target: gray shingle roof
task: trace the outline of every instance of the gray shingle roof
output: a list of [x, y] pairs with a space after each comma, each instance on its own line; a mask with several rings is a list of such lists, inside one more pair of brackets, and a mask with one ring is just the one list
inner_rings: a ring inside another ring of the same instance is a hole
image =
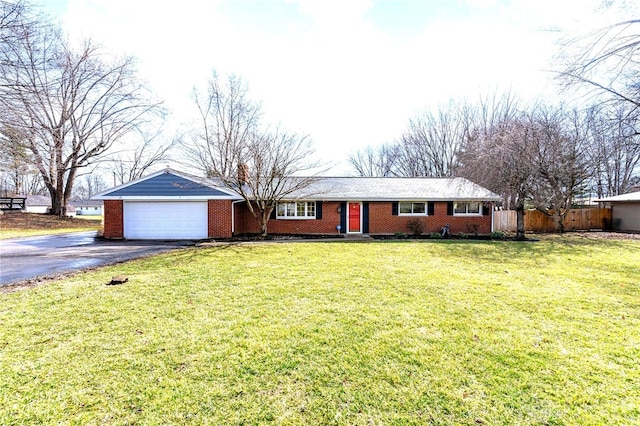
[[[500, 197], [488, 190], [464, 178], [417, 178], [387, 177], [318, 177], [313, 179], [310, 185], [287, 196], [286, 199], [297, 199], [339, 201], [399, 201], [403, 200], [420, 201], [499, 201]], [[137, 181], [108, 190], [96, 195], [93, 199], [108, 199], [114, 197], [144, 196], [146, 198], [160, 197], [211, 196], [229, 196], [232, 192], [218, 180], [201, 178], [167, 169], [163, 172], [150, 175]], [[241, 197], [232, 195], [233, 199]]]
[[346, 200], [389, 201], [411, 200], [444, 201], [462, 200], [467, 201], [500, 201], [500, 197], [488, 190], [464, 178], [433, 178], [369, 177], [319, 177], [309, 187], [295, 193], [290, 198], [309, 198], [323, 200], [346, 201]]
[[633, 192], [605, 198], [594, 200], [600, 202], [629, 202], [640, 201], [640, 191], [636, 192]]
[[27, 195], [26, 201], [26, 205], [29, 206], [46, 206], [51, 207], [51, 197], [42, 195]]
[[117, 187], [109, 189], [93, 196], [92, 199], [97, 200], [101, 199], [143, 197], [150, 200], [154, 197], [172, 197], [185, 199], [191, 197], [210, 198], [240, 198], [235, 194], [231, 194], [231, 191], [218, 187], [212, 180], [206, 179], [167, 169]]

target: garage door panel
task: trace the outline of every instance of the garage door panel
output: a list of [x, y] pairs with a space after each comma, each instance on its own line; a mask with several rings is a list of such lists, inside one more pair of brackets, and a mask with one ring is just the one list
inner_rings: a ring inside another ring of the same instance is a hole
[[208, 214], [207, 202], [124, 202], [124, 228], [125, 238], [132, 239], [202, 239], [208, 237]]

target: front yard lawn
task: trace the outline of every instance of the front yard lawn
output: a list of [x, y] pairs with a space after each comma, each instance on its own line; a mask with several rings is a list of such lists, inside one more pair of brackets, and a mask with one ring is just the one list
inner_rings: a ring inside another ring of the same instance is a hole
[[0, 216], [0, 239], [4, 239], [55, 234], [86, 231], [99, 230], [102, 226], [102, 217], [98, 216], [62, 217], [46, 214], [15, 212], [6, 212]]
[[[640, 241], [596, 241], [569, 236], [533, 242], [414, 241], [365, 243], [323, 242], [252, 244], [189, 249], [99, 269], [44, 286], [0, 295], [0, 424], [314, 424], [377, 425], [388, 424], [541, 425], [580, 424], [627, 425], [640, 423]], [[113, 275], [126, 274], [130, 282], [117, 286], [106, 286]]]

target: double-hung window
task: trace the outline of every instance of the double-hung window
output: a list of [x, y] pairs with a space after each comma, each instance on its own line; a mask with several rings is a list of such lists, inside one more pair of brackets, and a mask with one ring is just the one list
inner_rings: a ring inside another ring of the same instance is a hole
[[316, 213], [315, 207], [316, 207], [315, 202], [304, 201], [300, 202], [288, 202], [278, 203], [277, 208], [277, 219], [315, 219]]
[[454, 202], [454, 215], [482, 215], [482, 204], [479, 202]]
[[399, 215], [427, 215], [427, 202], [398, 202], [398, 211]]

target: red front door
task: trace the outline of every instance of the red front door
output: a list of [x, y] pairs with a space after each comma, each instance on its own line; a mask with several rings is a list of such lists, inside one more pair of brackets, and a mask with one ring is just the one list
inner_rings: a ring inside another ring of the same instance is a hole
[[348, 221], [349, 219], [348, 228], [348, 232], [353, 233], [357, 233], [361, 232], [361, 203], [348, 203]]

